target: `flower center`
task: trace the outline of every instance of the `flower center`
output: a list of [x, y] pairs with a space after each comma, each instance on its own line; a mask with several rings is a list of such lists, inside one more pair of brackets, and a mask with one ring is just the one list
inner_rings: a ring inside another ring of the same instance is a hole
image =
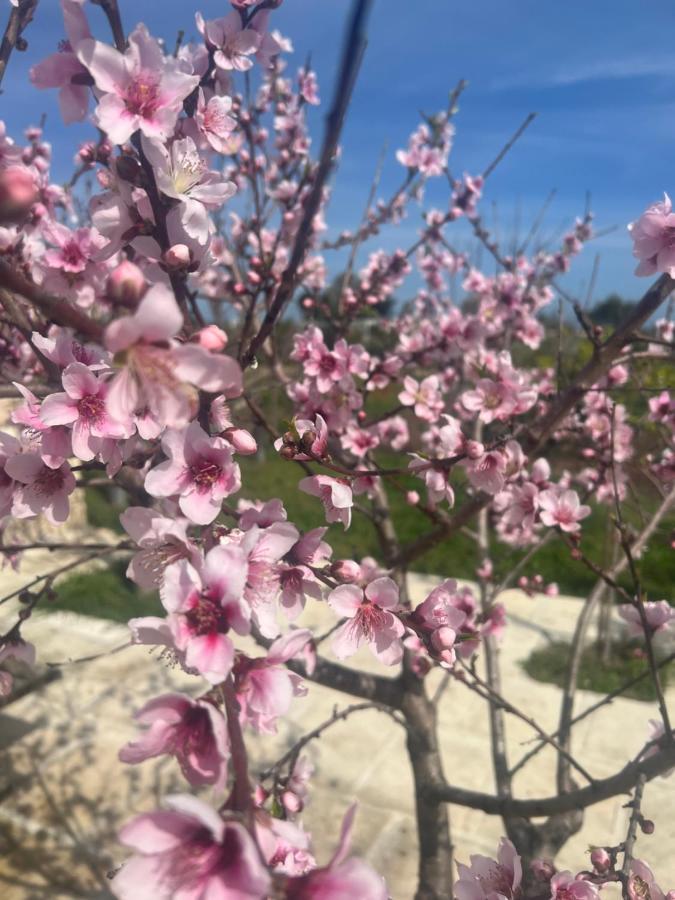
[[135, 75], [125, 92], [124, 99], [128, 111], [143, 118], [150, 118], [156, 111], [159, 105], [159, 80], [155, 74], [147, 70], [142, 70]]
[[200, 183], [206, 171], [206, 163], [195, 153], [186, 153], [177, 160], [173, 175], [173, 181], [175, 189], [179, 193], [186, 193], [192, 188]]
[[372, 603], [368, 600], [364, 599], [363, 603], [357, 613], [356, 617], [363, 633], [368, 641], [373, 640], [375, 633], [384, 627], [386, 620], [386, 615], [384, 610], [380, 607]]
[[64, 481], [63, 474], [60, 469], [52, 469], [47, 466], [43, 466], [43, 468], [36, 479], [33, 484], [33, 488], [36, 494], [43, 496], [49, 496], [57, 492], [63, 487]]
[[198, 489], [204, 491], [212, 487], [218, 480], [223, 472], [221, 468], [218, 464], [207, 459], [201, 459], [190, 467], [190, 474]]
[[200, 635], [219, 633], [227, 633], [230, 627], [229, 618], [226, 611], [221, 605], [218, 598], [211, 589], [207, 588], [199, 594], [195, 594], [192, 606], [185, 615], [189, 626], [193, 634]]
[[80, 418], [90, 423], [94, 423], [98, 422], [103, 418], [105, 411], [105, 403], [102, 397], [95, 395], [86, 395], [78, 401], [77, 405]]
[[74, 241], [68, 241], [62, 249], [61, 253], [61, 257], [65, 268], [67, 268], [72, 271], [80, 271], [86, 266], [86, 259], [78, 243]]

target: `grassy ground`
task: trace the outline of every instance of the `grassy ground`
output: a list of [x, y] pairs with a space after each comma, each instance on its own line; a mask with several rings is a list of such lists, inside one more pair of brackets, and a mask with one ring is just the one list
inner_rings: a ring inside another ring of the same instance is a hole
[[[596, 646], [592, 645], [587, 648], [582, 658], [578, 681], [578, 688], [596, 692], [600, 694], [607, 694], [618, 688], [627, 681], [644, 673], [648, 667], [644, 659], [635, 656], [636, 643], [631, 643], [614, 647], [610, 661], [604, 663]], [[554, 684], [561, 687], [565, 684], [570, 654], [570, 645], [562, 642], [555, 642], [534, 651], [522, 665], [526, 673], [536, 680]], [[648, 702], [657, 700], [651, 678], [645, 678], [624, 692], [625, 697]], [[662, 667], [660, 672], [664, 687], [673, 676], [673, 663]]]

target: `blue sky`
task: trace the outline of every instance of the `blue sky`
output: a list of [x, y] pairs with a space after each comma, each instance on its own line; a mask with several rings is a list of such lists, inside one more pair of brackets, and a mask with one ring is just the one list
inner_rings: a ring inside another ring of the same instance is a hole
[[[567, 0], [566, 4], [520, 0], [375, 0], [369, 28], [369, 45], [343, 140], [343, 155], [328, 218], [337, 231], [360, 219], [376, 162], [386, 142], [390, 155], [381, 180], [383, 196], [397, 184], [403, 171], [392, 158], [417, 123], [420, 109], [431, 113], [445, 104], [449, 90], [461, 77], [470, 81], [456, 123], [458, 131], [450, 159], [453, 172], [481, 172], [528, 113], [538, 112], [538, 118], [491, 178], [483, 211], [490, 222], [494, 213], [505, 241], [519, 216], [525, 228], [552, 188], [558, 190], [542, 232], [551, 238], [583, 210], [585, 191], [590, 190], [598, 228], [617, 225], [618, 229], [591, 244], [567, 281], [568, 289], [583, 295], [596, 252], [601, 255], [595, 298], [614, 290], [634, 298], [646, 288], [646, 282], [633, 276], [634, 261], [624, 225], [665, 191], [675, 192], [675, 4], [670, 0]], [[56, 175], [65, 176], [75, 142], [92, 134], [86, 126], [63, 127], [53, 94], [35, 91], [27, 82], [28, 66], [54, 49], [63, 32], [58, 0], [41, 0], [36, 20], [27, 34], [29, 50], [12, 58], [0, 102], [0, 115], [15, 134], [47, 112], [47, 133], [54, 146]], [[290, 64], [295, 69], [311, 51], [325, 101], [330, 95], [349, 0], [285, 0], [272, 23], [292, 39], [296, 50]], [[207, 18], [225, 14], [229, 7], [225, 0], [120, 0], [126, 29], [144, 20], [153, 33], [173, 43], [178, 28], [184, 27], [188, 38], [194, 35], [193, 12], [199, 8]], [[405, 224], [379, 241], [388, 248], [410, 244], [419, 222], [415, 207]], [[319, 141], [322, 122], [320, 111], [314, 115], [314, 133]], [[100, 10], [90, 10], [96, 30], [100, 27]], [[448, 238], [462, 245], [461, 230]]]

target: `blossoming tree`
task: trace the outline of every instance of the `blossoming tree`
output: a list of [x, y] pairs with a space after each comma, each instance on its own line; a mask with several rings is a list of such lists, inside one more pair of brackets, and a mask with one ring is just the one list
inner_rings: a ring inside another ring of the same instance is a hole
[[[69, 518], [70, 497], [95, 473], [125, 494], [124, 540], [96, 552], [128, 556], [128, 577], [143, 589], [158, 591], [164, 614], [129, 621], [132, 643], [157, 647], [194, 679], [194, 692], [137, 698], [139, 734], [120, 750], [121, 763], [136, 765], [161, 754], [174, 757], [190, 789], [129, 821], [119, 835], [130, 856], [110, 882], [120, 898], [385, 898], [397, 888], [348, 850], [354, 807], [347, 812], [332, 860], [319, 866], [300, 817], [311, 788], [311, 768], [299, 751], [337, 722], [366, 707], [386, 713], [403, 726], [414, 783], [419, 853], [419, 898], [597, 898], [600, 886], [616, 882], [631, 900], [664, 898], [647, 862], [634, 856], [645, 782], [675, 767], [675, 742], [652, 639], [674, 619], [669, 603], [644, 591], [639, 556], [673, 506], [675, 401], [667, 391], [640, 394], [627, 406], [621, 388], [638, 385], [636, 373], [673, 353], [673, 326], [668, 316], [647, 325], [675, 288], [675, 218], [667, 196], [631, 225], [639, 274], [658, 276], [623, 324], [605, 334], [557, 282], [593, 235], [589, 213], [575, 223], [554, 251], [503, 250], [481, 219], [480, 200], [491, 174], [526, 124], [480, 175], [455, 177], [448, 166], [461, 82], [444, 110], [422, 122], [398, 155], [402, 182], [391, 198], [370, 202], [357, 228], [329, 240], [323, 221], [343, 123], [365, 45], [368, 0], [356, 0], [347, 20], [345, 43], [319, 155], [312, 157], [307, 121], [320, 98], [309, 64], [290, 74], [290, 42], [269, 26], [279, 0], [234, 0], [222, 19], [196, 18], [197, 42], [170, 49], [140, 24], [128, 32], [116, 0], [61, 0], [66, 38], [58, 52], [34, 66], [30, 78], [37, 89], [58, 89], [63, 120], [92, 122], [92, 141], [78, 148], [74, 175], [65, 187], [49, 180], [50, 149], [40, 128], [29, 129], [22, 143], [0, 133], [0, 372], [16, 404], [0, 440], [0, 513], [3, 522], [41, 516], [58, 525]], [[621, 595], [620, 613], [644, 645], [645, 671], [658, 699], [658, 718], [640, 753], [609, 778], [595, 778], [572, 752], [575, 688], [588, 623], [607, 588]], [[556, 586], [522, 573], [543, 547], [554, 542], [563, 566], [570, 553], [597, 577], [578, 620], [557, 731], [551, 735], [502, 691], [497, 645], [509, 636], [500, 596], [509, 585], [555, 594]], [[485, 700], [491, 724], [495, 793], [469, 791], [446, 779], [429, 679], [440, 670]], [[261, 744], [314, 681], [357, 698], [262, 772], [252, 771], [246, 747]], [[261, 440], [284, 462], [287, 481], [315, 500], [316, 527], [301, 532], [277, 497], [242, 500], [240, 458], [258, 453]], [[556, 870], [555, 855], [582, 824], [584, 808], [625, 792], [632, 795], [625, 842], [595, 849], [574, 872]], [[406, 575], [425, 552], [461, 533], [475, 543], [479, 560], [473, 585], [459, 584], [449, 571], [419, 605], [411, 603]], [[532, 354], [546, 337], [541, 313], [559, 295], [570, 302], [583, 330], [585, 362], [566, 372], [536, 365]], [[502, 818], [505, 835], [493, 860], [478, 856], [454, 866], [447, 804], [468, 806]], [[35, 662], [30, 616], [51, 591], [55, 572], [47, 572], [22, 594], [18, 614], [0, 629], [0, 660]], [[432, 178], [448, 185], [447, 204], [424, 211], [416, 242], [393, 252], [371, 249], [373, 239], [411, 213]], [[658, 499], [636, 532], [624, 516], [638, 429], [649, 425], [641, 463]], [[513, 776], [547, 745], [558, 755], [557, 780], [545, 798], [520, 798], [513, 791]], [[379, 543], [379, 559], [333, 559], [330, 524], [348, 530], [354, 516], [368, 522]], [[586, 553], [583, 528], [593, 507], [610, 509], [618, 552], [611, 567]], [[13, 0], [0, 53], [0, 79], [38, 9], [37, 0]], [[497, 270], [489, 275], [452, 247], [452, 228], [464, 220]], [[515, 765], [506, 755], [507, 718], [519, 717], [532, 729], [535, 746]], [[390, 508], [396, 493], [423, 516], [426, 526], [407, 543], [399, 537]], [[324, 302], [331, 251], [347, 252], [347, 268], [335, 303]], [[326, 635], [301, 626], [305, 604], [323, 604], [335, 623]], [[284, 386], [290, 410], [286, 423], [260, 399], [271, 382]], [[382, 672], [368, 675], [346, 663], [361, 645], [370, 649]], [[386, 319], [378, 312], [411, 277], [413, 299]], [[19, 567], [33, 545], [3, 543], [3, 557]], [[111, 35], [91, 33], [89, 6], [102, 7]], [[76, 556], [69, 569], [92, 558], [87, 544], [51, 546]], [[511, 547], [508, 569], [492, 560], [497, 545]], [[96, 189], [85, 204], [77, 185], [90, 174]], [[365, 339], [374, 320], [382, 338], [378, 350]], [[3, 669], [0, 686], [11, 693], [11, 673]], [[360, 270], [356, 259], [364, 246], [372, 251]]]

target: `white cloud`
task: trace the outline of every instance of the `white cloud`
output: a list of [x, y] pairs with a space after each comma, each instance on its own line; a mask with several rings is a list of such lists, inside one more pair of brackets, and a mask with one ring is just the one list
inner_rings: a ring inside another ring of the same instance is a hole
[[645, 57], [627, 57], [568, 64], [552, 71], [538, 73], [531, 71], [512, 74], [492, 81], [491, 89], [502, 90], [521, 87], [544, 87], [567, 86], [598, 80], [620, 80], [632, 78], [653, 76], [660, 77], [675, 77], [675, 56], [661, 58]]

